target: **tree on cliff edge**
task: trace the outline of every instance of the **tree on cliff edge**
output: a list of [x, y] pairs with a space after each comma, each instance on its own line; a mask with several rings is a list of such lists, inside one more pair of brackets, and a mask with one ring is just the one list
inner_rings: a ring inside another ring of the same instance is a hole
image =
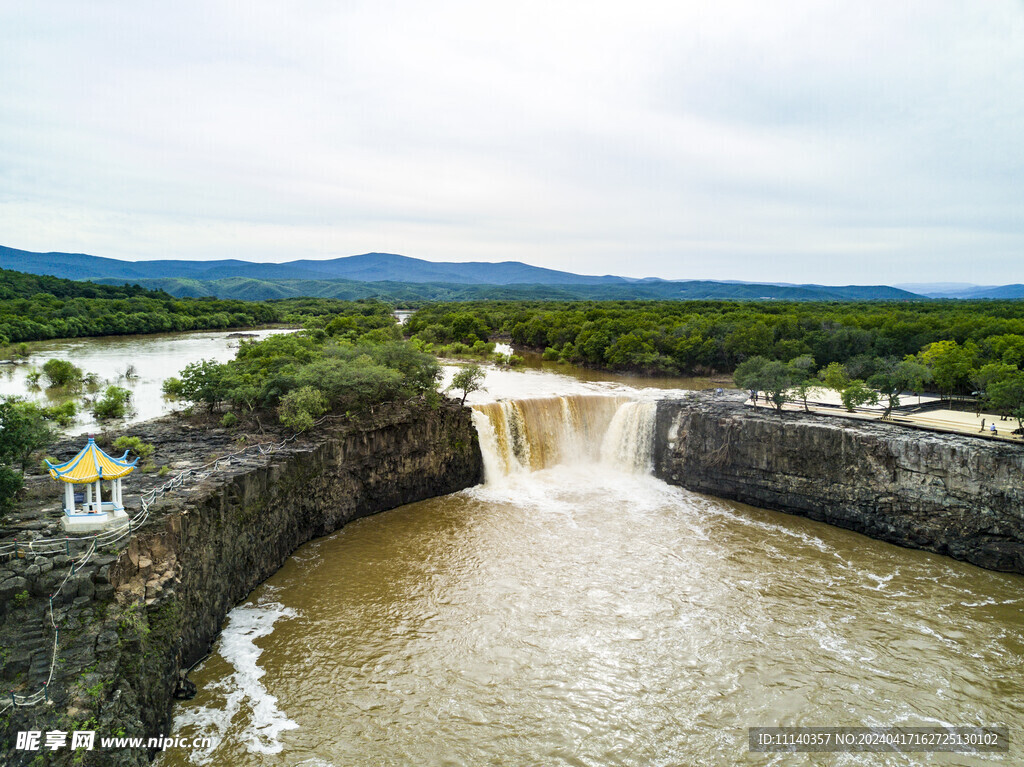
[[787, 399], [788, 391], [796, 381], [795, 369], [777, 360], [769, 360], [760, 356], [754, 356], [739, 365], [734, 374], [734, 380], [739, 387], [750, 390], [752, 399], [756, 402], [755, 392], [764, 391], [766, 400], [780, 412]]
[[472, 364], [464, 367], [455, 375], [451, 384], [449, 385], [448, 390], [462, 391], [461, 404], [465, 404], [467, 396], [474, 391], [483, 390], [483, 382], [485, 378], [485, 374], [479, 365]]

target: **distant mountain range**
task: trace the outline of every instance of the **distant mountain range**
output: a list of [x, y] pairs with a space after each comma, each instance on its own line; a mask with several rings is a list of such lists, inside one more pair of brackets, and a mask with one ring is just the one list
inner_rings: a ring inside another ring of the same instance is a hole
[[967, 283], [909, 283], [893, 286], [930, 298], [971, 299], [1017, 299], [1024, 298], [1024, 284], [1010, 284], [998, 286], [983, 286]]
[[[698, 281], [653, 281], [592, 284], [539, 283], [513, 284], [475, 284], [386, 281], [367, 282], [348, 280], [261, 280], [249, 278], [230, 278], [209, 281], [174, 278], [134, 280], [144, 288], [164, 290], [176, 296], [234, 298], [249, 300], [300, 297], [323, 297], [347, 299], [368, 298], [407, 300], [443, 300], [447, 301], [495, 299], [518, 300], [693, 300], [706, 299], [819, 301], [884, 300], [921, 300], [918, 296], [894, 289], [852, 286], [835, 288], [809, 286], [793, 287]], [[124, 280], [100, 279], [98, 283], [120, 285]]]
[[828, 286], [805, 284], [645, 279], [640, 280], [610, 275], [583, 275], [538, 267], [519, 262], [433, 262], [394, 254], [372, 253], [326, 260], [301, 259], [283, 263], [258, 263], [234, 259], [213, 261], [160, 260], [131, 262], [82, 254], [32, 252], [0, 246], [0, 268], [108, 284], [136, 283], [149, 289], [161, 289], [175, 296], [210, 296], [256, 300], [302, 296], [350, 298], [374, 297], [411, 300], [463, 300], [489, 298], [528, 299], [625, 299], [852, 300], [919, 300], [923, 297], [1024, 298], [1024, 285], [989, 287], [952, 283], [888, 286]]
[[587, 276], [532, 266], [518, 262], [489, 263], [485, 262], [450, 263], [427, 261], [394, 254], [372, 253], [326, 260], [303, 259], [282, 263], [259, 263], [233, 259], [210, 261], [161, 260], [131, 262], [82, 254], [58, 253], [37, 253], [0, 246], [0, 267], [29, 273], [46, 274], [79, 280], [110, 279], [128, 281], [163, 278], [176, 278], [207, 281], [232, 278], [308, 280], [343, 279], [364, 282], [397, 281], [412, 283], [493, 284], [565, 284], [580, 285], [631, 282], [624, 278], [612, 276]]

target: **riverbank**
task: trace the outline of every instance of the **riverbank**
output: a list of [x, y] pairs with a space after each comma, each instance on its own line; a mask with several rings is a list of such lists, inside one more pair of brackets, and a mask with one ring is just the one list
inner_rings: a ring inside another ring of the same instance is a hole
[[[49, 677], [53, 643], [46, 598], [67, 578], [54, 601], [54, 617], [61, 628], [56, 662], [46, 694], [50, 704], [5, 709], [0, 720], [0, 737], [7, 765], [28, 764], [37, 754], [13, 750], [17, 730], [94, 730], [99, 734], [153, 737], [168, 733], [172, 695], [179, 672], [206, 654], [233, 605], [278, 568], [298, 545], [337, 529], [354, 519], [425, 498], [451, 493], [479, 482], [482, 475], [478, 443], [468, 410], [446, 401], [434, 409], [424, 404], [383, 406], [365, 420], [327, 425], [265, 455], [256, 449], [200, 482], [168, 494], [154, 504], [148, 525], [129, 539], [100, 550], [79, 567], [80, 547], [68, 554], [35, 555], [27, 539], [48, 537], [59, 510], [10, 520], [7, 538], [19, 535], [19, 554], [0, 563], [0, 590], [5, 595], [0, 678], [19, 695], [33, 692]], [[187, 460], [240, 449], [223, 430], [189, 430], [164, 420], [132, 428], [144, 440], [157, 441], [160, 432], [195, 448]], [[88, 754], [84, 764], [141, 765], [149, 762], [145, 748]], [[73, 753], [62, 750], [51, 763], [71, 765]], [[158, 446], [159, 452], [175, 450], [170, 442]]]
[[726, 392], [720, 395], [704, 393], [683, 399], [664, 400], [658, 403], [655, 444], [655, 475], [673, 485], [757, 506], [798, 514], [903, 546], [928, 550], [993, 570], [1024, 574], [1024, 449], [1019, 445], [969, 436], [906, 429], [899, 425], [790, 411], [777, 412], [745, 407], [743, 392]]

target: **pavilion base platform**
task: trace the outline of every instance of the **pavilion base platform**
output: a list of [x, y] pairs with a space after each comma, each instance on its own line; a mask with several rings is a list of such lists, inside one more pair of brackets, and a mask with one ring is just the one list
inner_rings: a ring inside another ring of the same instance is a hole
[[98, 532], [125, 526], [129, 523], [129, 515], [123, 509], [109, 510], [101, 513], [66, 515], [62, 517], [61, 523], [65, 532], [82, 533]]

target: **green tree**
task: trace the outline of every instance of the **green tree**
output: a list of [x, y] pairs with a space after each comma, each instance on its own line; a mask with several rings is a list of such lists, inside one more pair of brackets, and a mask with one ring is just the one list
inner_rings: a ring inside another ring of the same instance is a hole
[[724, 341], [724, 347], [727, 353], [734, 359], [742, 359], [757, 356], [764, 356], [772, 349], [774, 340], [772, 331], [763, 320], [758, 320], [748, 324], [741, 325], [727, 335]]
[[733, 374], [733, 379], [738, 388], [749, 390], [752, 401], [756, 405], [759, 393], [762, 389], [762, 383], [761, 374], [765, 365], [770, 361], [762, 356], [754, 356], [744, 361], [737, 366]]
[[56, 432], [46, 417], [45, 409], [19, 398], [0, 398], [0, 463], [8, 463], [19, 462], [23, 471], [34, 452], [49, 445], [56, 438]]
[[990, 349], [991, 357], [995, 360], [1020, 367], [1024, 364], [1024, 335], [1016, 334], [1000, 334], [1002, 335], [991, 336], [986, 339], [984, 345]]
[[303, 366], [295, 375], [295, 386], [311, 386], [321, 391], [326, 397], [329, 406], [334, 409], [355, 410], [368, 408], [378, 403], [395, 399], [403, 392], [403, 376], [397, 371], [376, 363], [367, 355], [363, 354], [353, 359], [329, 358], [317, 360]]
[[1018, 428], [1024, 429], [1024, 372], [1019, 371], [989, 384], [987, 395], [987, 400], [993, 409], [1004, 417], [1014, 417], [1018, 423]]
[[656, 366], [659, 356], [653, 344], [636, 332], [631, 332], [619, 336], [607, 349], [605, 355], [607, 361], [613, 369], [636, 370], [650, 369]]
[[463, 406], [469, 394], [483, 389], [483, 383], [485, 379], [485, 373], [479, 365], [472, 364], [463, 367], [454, 377], [448, 389], [462, 392], [461, 403]]
[[932, 380], [932, 374], [930, 368], [919, 360], [915, 355], [909, 355], [895, 366], [893, 373], [900, 383], [901, 387], [916, 394], [920, 401], [920, 393]]
[[165, 397], [174, 398], [178, 398], [184, 396], [184, 385], [180, 378], [176, 377], [170, 377], [163, 381], [161, 387], [162, 392]]
[[92, 413], [98, 420], [104, 420], [124, 418], [128, 412], [131, 395], [130, 391], [121, 387], [111, 385], [105, 389], [104, 396], [93, 404]]
[[794, 385], [794, 373], [791, 367], [777, 360], [768, 360], [763, 357], [755, 356], [745, 361], [738, 366], [734, 376], [737, 385], [752, 392], [752, 398], [756, 404], [756, 393], [763, 391], [766, 399], [780, 412], [787, 399], [788, 390]]
[[845, 366], [837, 362], [830, 362], [819, 374], [826, 388], [833, 390], [840, 394], [848, 387], [851, 381]]
[[966, 386], [974, 364], [976, 349], [972, 346], [962, 346], [953, 340], [944, 340], [929, 344], [920, 354], [920, 358], [931, 370], [934, 381], [941, 391], [951, 399], [953, 394], [961, 390]]
[[4, 463], [0, 463], [0, 511], [7, 511], [12, 507], [16, 495], [23, 485], [23, 475], [19, 472]]
[[42, 365], [42, 372], [48, 381], [50, 387], [71, 387], [81, 385], [83, 378], [83, 371], [69, 361], [58, 359], [51, 359]]
[[882, 419], [889, 419], [892, 410], [900, 406], [900, 394], [903, 388], [903, 383], [894, 371], [875, 373], [867, 381], [867, 386], [875, 390], [882, 396], [886, 397], [886, 404], [882, 415]]
[[410, 344], [402, 342], [387, 342], [371, 348], [369, 353], [372, 359], [380, 365], [399, 371], [403, 378], [403, 384], [411, 393], [420, 394], [435, 390], [441, 374], [440, 366], [434, 356], [418, 350]]
[[841, 401], [848, 412], [854, 412], [855, 408], [867, 404], [877, 404], [879, 400], [879, 396], [877, 392], [868, 387], [865, 382], [859, 379], [854, 379], [847, 384], [840, 394]]
[[303, 386], [285, 394], [278, 409], [279, 420], [285, 425], [298, 431], [305, 431], [314, 427], [315, 419], [327, 412], [328, 408], [327, 398], [321, 391], [311, 386]]
[[449, 326], [451, 333], [451, 337], [455, 340], [471, 346], [477, 340], [487, 341], [489, 337], [488, 329], [485, 323], [478, 317], [472, 313], [463, 311], [450, 315], [449, 320]]
[[782, 411], [784, 405], [788, 398], [788, 391], [793, 386], [794, 380], [791, 368], [783, 362], [774, 360], [767, 363], [761, 370], [759, 378], [759, 388], [765, 392], [767, 398], [778, 412]]
[[813, 374], [814, 360], [812, 356], [804, 354], [793, 359], [787, 364], [793, 382], [792, 386], [795, 394], [802, 402], [805, 412], [809, 412], [808, 399], [811, 394], [818, 387], [819, 382]]
[[229, 368], [212, 360], [204, 360], [187, 365], [181, 372], [180, 387], [175, 387], [180, 393], [181, 397], [190, 401], [205, 404], [211, 412], [216, 409], [222, 401], [226, 399], [228, 394], [226, 379]]
[[1001, 362], [993, 362], [984, 365], [970, 374], [970, 381], [977, 391], [980, 400], [986, 399], [988, 390], [993, 383], [997, 383], [1013, 376], [1018, 373], [1018, 366]]

